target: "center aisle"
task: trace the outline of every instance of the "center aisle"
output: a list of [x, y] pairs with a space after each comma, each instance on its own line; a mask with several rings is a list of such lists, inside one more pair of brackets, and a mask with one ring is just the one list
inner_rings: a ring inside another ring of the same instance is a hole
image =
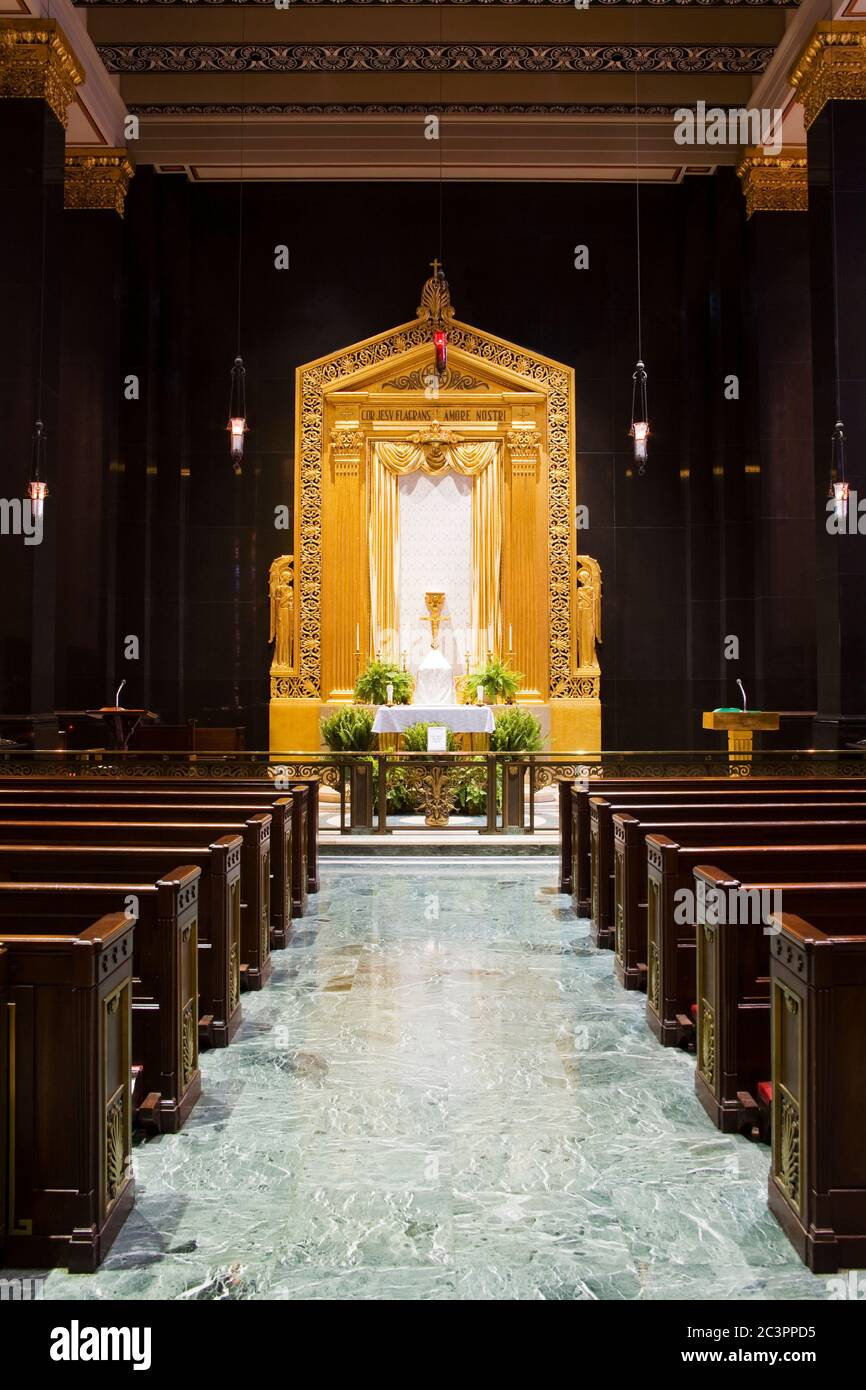
[[827, 1298], [827, 1282], [804, 1269], [766, 1207], [768, 1150], [716, 1131], [693, 1096], [693, 1057], [658, 1046], [643, 1023], [644, 997], [622, 991], [613, 980], [610, 955], [591, 946], [588, 925], [555, 890], [554, 860], [504, 859], [327, 860], [322, 862], [322, 888], [285, 951], [275, 953], [270, 988], [244, 997], [244, 1024], [232, 1048], [203, 1055], [204, 1095], [185, 1130], [136, 1147], [137, 1205], [100, 1272], [89, 1276], [49, 1275], [44, 1297], [232, 1298]]

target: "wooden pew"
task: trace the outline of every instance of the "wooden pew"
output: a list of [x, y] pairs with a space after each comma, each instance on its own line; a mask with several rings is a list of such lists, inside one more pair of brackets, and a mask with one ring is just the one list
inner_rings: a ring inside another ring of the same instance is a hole
[[781, 931], [771, 942], [772, 1112], [773, 1133], [768, 1198], [771, 1209], [803, 1261], [816, 1273], [866, 1267], [866, 1069], [863, 1065], [864, 1020], [866, 1016], [866, 939], [862, 918], [825, 919], [819, 927], [785, 911], [775, 920]]
[[[694, 1020], [690, 1011], [696, 995], [695, 927], [693, 923], [675, 920], [675, 894], [682, 889], [694, 890], [693, 870], [704, 865], [717, 865], [730, 876], [744, 881], [770, 881], [773, 877], [804, 883], [827, 882], [851, 883], [866, 879], [866, 835], [861, 842], [793, 843], [742, 843], [721, 837], [712, 845], [682, 847], [665, 835], [647, 837], [648, 896], [647, 905], [647, 954], [648, 974], [646, 1016], [650, 1028], [663, 1045], [680, 1045], [694, 1041]], [[733, 834], [742, 827], [726, 827]]]
[[4, 1266], [4, 1254], [7, 1232], [8, 1161], [8, 1090], [9, 1068], [8, 1023], [8, 953], [4, 945], [0, 945], [0, 1267]]
[[270, 811], [276, 798], [292, 797], [293, 835], [296, 843], [303, 844], [304, 856], [296, 860], [300, 878], [292, 884], [294, 915], [303, 915], [300, 905], [306, 910], [306, 896], [319, 890], [318, 859], [318, 799], [319, 781], [315, 776], [286, 778], [286, 790], [277, 790], [272, 779], [234, 779], [223, 782], [210, 778], [91, 778], [73, 775], [66, 778], [0, 778], [0, 794], [24, 792], [30, 797], [57, 799], [56, 792], [62, 787], [64, 800], [68, 790], [75, 789], [77, 795], [104, 797], [109, 790], [112, 796], [128, 796], [139, 799], [157, 794], [160, 800], [182, 798], [190, 804], [199, 801], [211, 804], [226, 800], [236, 804], [250, 804], [253, 810]]
[[[589, 797], [596, 796], [612, 798], [613, 793], [621, 805], [627, 796], [636, 796], [659, 802], [671, 793], [683, 792], [695, 796], [704, 796], [706, 792], [778, 790], [778, 791], [847, 789], [866, 797], [866, 776], [836, 777], [762, 777], [749, 775], [747, 781], [738, 774], [702, 777], [639, 778], [586, 778], [567, 783], [571, 807], [572, 886], [576, 909], [580, 915], [586, 915], [590, 908], [590, 826]], [[561, 805], [567, 796], [561, 785], [560, 789]]]
[[156, 882], [178, 861], [200, 868], [198, 942], [199, 974], [199, 1045], [227, 1046], [241, 1023], [240, 989], [241, 869], [242, 840], [238, 834], [217, 837], [209, 846], [141, 847], [94, 845], [41, 845], [0, 843], [0, 882], [76, 881], [85, 883]]
[[11, 789], [0, 779], [0, 806], [75, 804], [159, 806], [161, 812], [175, 805], [179, 809], [175, 819], [188, 819], [187, 811], [194, 809], [195, 818], [225, 815], [225, 819], [262, 812], [272, 815], [272, 945], [276, 950], [285, 946], [291, 931], [291, 918], [306, 913], [310, 874], [317, 875], [317, 853], [315, 835], [311, 844], [307, 834], [308, 810], [312, 795], [309, 785], [296, 786], [286, 794], [273, 797], [269, 787], [253, 793], [235, 789], [234, 784], [213, 787], [174, 783], [154, 785], [150, 780], [123, 786], [108, 778], [103, 784], [73, 779], [55, 779], [49, 787], [41, 786], [29, 791], [17, 785]]
[[95, 806], [92, 812], [101, 819], [82, 820], [73, 814], [62, 820], [45, 819], [7, 820], [0, 814], [0, 837], [8, 844], [59, 844], [70, 842], [80, 845], [163, 846], [169, 849], [188, 843], [206, 845], [221, 835], [241, 834], [243, 842], [241, 865], [241, 987], [260, 989], [267, 983], [272, 971], [270, 947], [270, 816], [266, 813], [254, 813], [243, 826], [227, 820], [220, 824], [188, 820], [115, 820], [111, 812]]
[[132, 1067], [141, 1069], [142, 1104], [134, 1104], [134, 1121], [157, 1132], [176, 1132], [183, 1126], [201, 1093], [201, 1075], [198, 1063], [198, 935], [200, 867], [179, 866], [154, 883], [0, 883], [0, 933], [7, 935], [76, 935], [96, 919], [120, 909], [135, 923], [132, 1004]]
[[593, 937], [599, 947], [609, 947], [614, 945], [614, 894], [615, 854], [614, 815], [628, 813], [639, 819], [661, 821], [664, 817], [679, 822], [725, 819], [724, 811], [745, 810], [752, 806], [763, 808], [774, 804], [789, 805], [800, 803], [816, 807], [826, 804], [837, 805], [847, 819], [854, 818], [846, 808], [861, 806], [866, 817], [866, 786], [858, 792], [809, 788], [782, 791], [769, 788], [758, 790], [737, 788], [698, 793], [683, 790], [654, 796], [643, 793], [612, 794], [609, 798], [593, 796], [589, 798], [590, 843], [590, 896]]
[[627, 813], [616, 812], [612, 818], [614, 837], [614, 873], [613, 877], [614, 967], [616, 977], [625, 988], [646, 988], [646, 921], [647, 875], [646, 836], [664, 834], [682, 845], [704, 845], [718, 838], [720, 825], [725, 825], [724, 838], [750, 844], [761, 839], [760, 825], [766, 826], [766, 843], [781, 843], [788, 838], [787, 826], [795, 843], [813, 826], [827, 826], [827, 831], [806, 838], [830, 839], [859, 837], [859, 832], [842, 831], [841, 826], [862, 825], [866, 840], [866, 803], [841, 804], [835, 801], [822, 802], [752, 803], [742, 807], [647, 807]]
[[771, 938], [776, 929], [770, 925], [776, 909], [805, 914], [818, 924], [839, 918], [858, 919], [866, 931], [866, 882], [805, 884], [776, 878], [746, 883], [711, 865], [694, 869], [696, 890], [705, 892], [705, 909], [698, 911], [696, 925], [696, 1094], [713, 1122], [724, 1132], [739, 1131], [752, 1138], [768, 1138], [769, 1126], [764, 1094], [771, 1075], [769, 970]]
[[7, 1268], [30, 1268], [66, 1264], [70, 1270], [91, 1271], [103, 1260], [133, 1204], [134, 1188], [131, 1165], [130, 1038], [134, 923], [121, 913], [105, 916], [76, 935], [0, 935], [8, 966], [8, 1018], [12, 1063], [9, 1103], [7, 1232], [3, 1256]]

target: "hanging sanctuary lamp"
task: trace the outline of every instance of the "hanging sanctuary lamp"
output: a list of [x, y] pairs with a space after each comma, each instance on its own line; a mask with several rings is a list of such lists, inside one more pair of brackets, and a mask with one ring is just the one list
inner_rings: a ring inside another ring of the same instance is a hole
[[42, 420], [36, 420], [34, 430], [31, 451], [31, 463], [27, 489], [27, 496], [31, 504], [33, 517], [42, 517], [44, 513], [44, 503], [48, 495], [48, 487], [46, 477], [46, 436]]

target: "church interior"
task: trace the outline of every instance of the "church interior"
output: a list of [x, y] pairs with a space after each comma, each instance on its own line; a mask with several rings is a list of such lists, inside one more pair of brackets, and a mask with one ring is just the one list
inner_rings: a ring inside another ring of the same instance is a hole
[[204, 1301], [583, 1301], [762, 1307], [866, 1298], [866, 728], [862, 466], [866, 413], [866, 2], [853, 0], [0, 0], [0, 272], [3, 302], [0, 679], [0, 1301], [164, 1305]]

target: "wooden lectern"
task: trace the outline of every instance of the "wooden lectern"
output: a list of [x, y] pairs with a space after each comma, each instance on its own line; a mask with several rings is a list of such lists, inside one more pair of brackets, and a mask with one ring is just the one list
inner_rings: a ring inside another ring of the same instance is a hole
[[780, 716], [778, 712], [762, 711], [715, 710], [703, 712], [703, 728], [715, 731], [726, 731], [728, 736], [729, 761], [750, 760], [752, 755], [754, 731], [777, 731], [780, 723]]

